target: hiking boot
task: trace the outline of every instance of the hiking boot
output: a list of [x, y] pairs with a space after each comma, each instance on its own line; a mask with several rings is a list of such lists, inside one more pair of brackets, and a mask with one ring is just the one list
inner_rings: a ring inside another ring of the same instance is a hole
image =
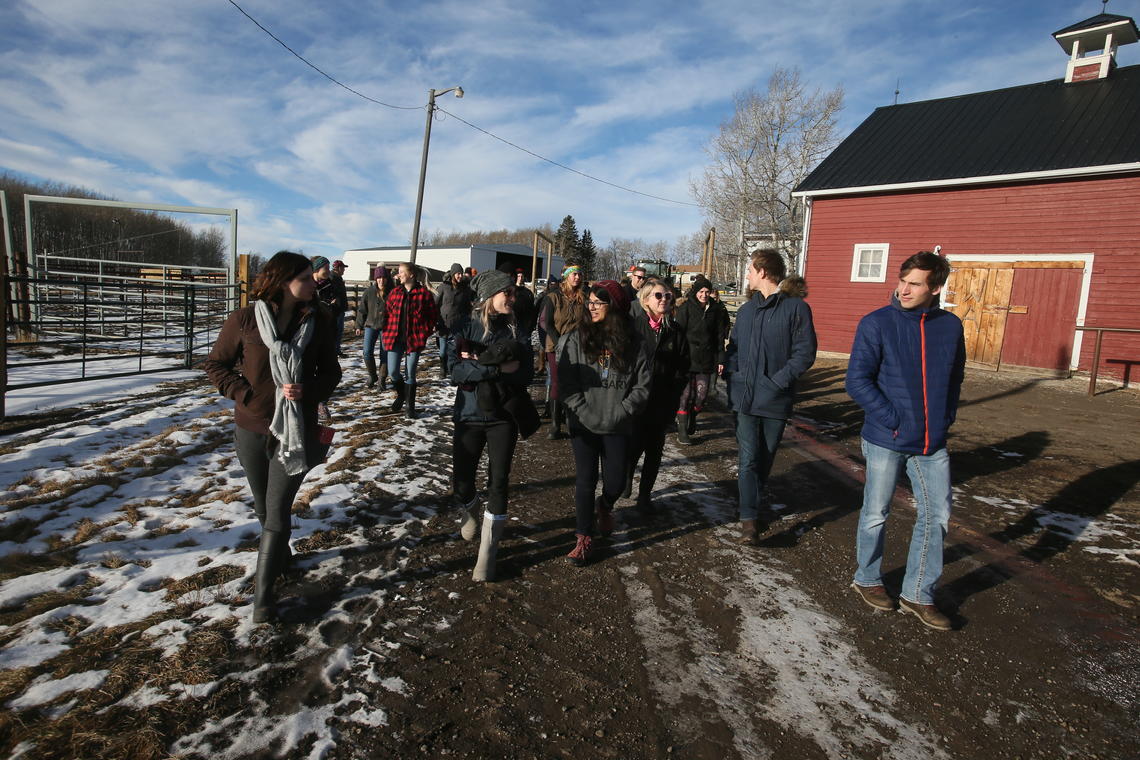
[[577, 540], [575, 548], [566, 556], [569, 562], [577, 567], [582, 567], [586, 565], [592, 552], [592, 540], [590, 536], [578, 533], [576, 536]]
[[748, 546], [758, 546], [760, 543], [761, 524], [755, 519], [746, 519], [741, 521], [741, 533], [739, 539], [739, 543]]
[[852, 583], [851, 588], [855, 590], [863, 601], [868, 605], [876, 609], [883, 610], [891, 610], [895, 609], [895, 602], [886, 591], [884, 586], [880, 585], [870, 586], [862, 586], [856, 583]]
[[607, 509], [603, 497], [599, 496], [596, 502], [596, 521], [598, 532], [601, 536], [608, 536], [612, 534], [614, 530], [614, 519], [611, 507]]
[[914, 614], [924, 625], [940, 631], [948, 631], [952, 629], [952, 621], [933, 604], [921, 604], [910, 601], [904, 598], [899, 598], [899, 612]]

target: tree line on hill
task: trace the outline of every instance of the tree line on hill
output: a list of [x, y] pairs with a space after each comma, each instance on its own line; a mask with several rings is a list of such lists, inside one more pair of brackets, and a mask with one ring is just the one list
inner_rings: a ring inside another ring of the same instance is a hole
[[[98, 260], [189, 266], [225, 267], [228, 248], [228, 237], [224, 225], [214, 224], [197, 229], [166, 214], [135, 209], [43, 203], [34, 203], [32, 207], [32, 249], [37, 255]], [[82, 188], [56, 183], [34, 183], [4, 172], [0, 177], [0, 190], [6, 192], [12, 244], [21, 253], [26, 246], [26, 221], [24, 217], [24, 195], [39, 195], [112, 201], [116, 199]]]

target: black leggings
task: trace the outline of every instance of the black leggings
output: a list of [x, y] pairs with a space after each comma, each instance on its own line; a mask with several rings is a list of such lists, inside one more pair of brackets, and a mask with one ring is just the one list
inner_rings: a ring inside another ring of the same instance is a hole
[[285, 473], [283, 466], [276, 456], [278, 441], [270, 435], [259, 434], [240, 427], [235, 427], [235, 443], [238, 458], [243, 468], [254, 499], [254, 510], [264, 529], [272, 531], [288, 531], [291, 526], [291, 511], [294, 499], [306, 473], [290, 476]]
[[453, 486], [455, 495], [463, 505], [469, 504], [475, 497], [477, 466], [485, 446], [487, 450], [489, 482], [487, 511], [494, 515], [505, 515], [507, 511], [509, 478], [512, 459], [518, 438], [518, 427], [513, 421], [497, 421], [488, 424], [456, 422], [453, 437]]
[[630, 444], [630, 451], [628, 477], [632, 479], [638, 460], [644, 455], [638, 490], [640, 499], [648, 499], [655, 484], [660, 468], [669, 420], [655, 415], [646, 415], [637, 420]]
[[602, 486], [602, 498], [606, 508], [611, 509], [619, 498], [624, 487], [628, 463], [629, 436], [620, 434], [598, 434], [582, 429], [572, 429], [570, 433], [576, 468], [575, 504], [576, 508], [576, 532], [588, 536], [593, 534], [595, 502], [595, 492], [599, 477], [599, 460], [601, 465]]

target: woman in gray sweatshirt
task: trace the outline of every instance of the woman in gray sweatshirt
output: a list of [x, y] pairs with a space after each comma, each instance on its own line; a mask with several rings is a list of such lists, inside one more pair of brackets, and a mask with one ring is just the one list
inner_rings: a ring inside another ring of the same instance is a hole
[[[605, 536], [613, 531], [612, 510], [624, 487], [626, 465], [635, 416], [643, 410], [648, 400], [652, 375], [652, 360], [643, 340], [630, 323], [628, 300], [620, 284], [612, 280], [602, 280], [589, 290], [586, 302], [591, 320], [560, 338], [557, 353], [561, 397], [567, 409], [569, 427], [576, 468], [576, 545], [567, 558], [578, 567], [585, 565], [591, 555], [596, 511], [598, 532]], [[601, 466], [602, 494], [594, 500]]]

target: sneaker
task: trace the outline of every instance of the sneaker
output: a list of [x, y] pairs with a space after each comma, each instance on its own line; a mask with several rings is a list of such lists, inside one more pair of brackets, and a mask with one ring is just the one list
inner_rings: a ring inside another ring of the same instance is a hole
[[880, 585], [870, 586], [862, 586], [856, 583], [852, 583], [851, 588], [855, 590], [863, 601], [868, 605], [876, 609], [883, 610], [891, 610], [895, 609], [895, 602], [886, 591], [884, 586]]
[[904, 598], [899, 599], [899, 612], [914, 614], [924, 625], [940, 631], [948, 631], [952, 629], [952, 621], [933, 604], [921, 604], [910, 601]]
[[576, 534], [577, 540], [576, 546], [567, 556], [569, 562], [577, 567], [582, 567], [587, 563], [592, 551], [592, 541], [591, 537], [583, 534]]

